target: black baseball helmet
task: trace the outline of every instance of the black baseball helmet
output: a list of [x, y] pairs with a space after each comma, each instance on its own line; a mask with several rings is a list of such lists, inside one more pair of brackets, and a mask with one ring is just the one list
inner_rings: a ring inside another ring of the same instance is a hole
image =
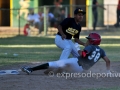
[[76, 8], [74, 12], [74, 14], [82, 13], [83, 15], [87, 13], [81, 8]]

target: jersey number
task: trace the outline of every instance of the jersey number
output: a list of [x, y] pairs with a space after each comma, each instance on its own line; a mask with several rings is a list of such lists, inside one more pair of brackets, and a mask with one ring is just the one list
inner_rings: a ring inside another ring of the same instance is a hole
[[90, 60], [94, 60], [95, 63], [99, 58], [100, 57], [100, 53], [95, 51], [94, 52], [93, 50], [92, 55], [88, 56], [89, 61]]

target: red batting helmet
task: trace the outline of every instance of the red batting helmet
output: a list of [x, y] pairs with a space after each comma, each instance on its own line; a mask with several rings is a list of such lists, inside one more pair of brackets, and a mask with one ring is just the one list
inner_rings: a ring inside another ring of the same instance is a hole
[[101, 36], [99, 34], [95, 33], [90, 33], [88, 37], [85, 37], [89, 40], [90, 44], [96, 45], [99, 45], [101, 41]]

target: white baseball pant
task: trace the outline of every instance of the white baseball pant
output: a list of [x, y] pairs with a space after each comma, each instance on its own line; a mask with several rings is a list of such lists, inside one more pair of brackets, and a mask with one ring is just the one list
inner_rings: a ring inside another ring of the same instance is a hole
[[72, 73], [77, 72], [82, 72], [83, 70], [82, 66], [79, 66], [78, 63], [78, 58], [70, 58], [71, 59], [56, 60], [58, 61], [49, 62], [49, 68], [54, 69], [62, 69], [63, 71], [74, 72]]
[[67, 59], [69, 57], [70, 53], [74, 56], [72, 57], [78, 57], [79, 56], [77, 48], [76, 49], [75, 45], [72, 40], [64, 39], [63, 41], [60, 35], [56, 35], [55, 42], [55, 43], [57, 46], [58, 47], [62, 49], [63, 51], [62, 52], [59, 60]]

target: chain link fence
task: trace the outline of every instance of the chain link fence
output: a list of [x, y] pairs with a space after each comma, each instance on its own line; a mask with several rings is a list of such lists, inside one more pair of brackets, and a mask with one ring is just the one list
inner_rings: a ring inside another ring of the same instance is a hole
[[[75, 10], [75, 8], [80, 7], [88, 13], [84, 17], [83, 21], [81, 22], [82, 27], [86, 28], [86, 30], [92, 30], [92, 24], [93, 24], [93, 14], [92, 14], [92, 6], [90, 5], [89, 6], [86, 6], [86, 5], [72, 5], [71, 7], [70, 5], [63, 5], [63, 6], [56, 7], [56, 6], [41, 6], [41, 7], [37, 7], [32, 9], [34, 9], [34, 13], [38, 14], [39, 16], [43, 18], [40, 21], [42, 23], [42, 26], [41, 27], [43, 28], [40, 30], [42, 35], [55, 35], [57, 31], [57, 27], [62, 20], [67, 17], [74, 17], [74, 10]], [[2, 21], [2, 22], [0, 22], [1, 25], [4, 23], [5, 24], [5, 23], [9, 23], [11, 27], [8, 26], [8, 27], [6, 27], [3, 25], [0, 30], [0, 33], [1, 35], [6, 35], [7, 36], [7, 35], [24, 35], [24, 29], [26, 24], [28, 24], [28, 21], [27, 18], [30, 10], [29, 10], [30, 8], [29, 9], [10, 9], [9, 11], [8, 9], [0, 9], [0, 15], [3, 14], [2, 17], [0, 18], [0, 21]], [[113, 26], [116, 23], [116, 9], [117, 9], [117, 5], [105, 5], [103, 7], [105, 7], [106, 8], [106, 10], [103, 10], [103, 9], [98, 7], [98, 22], [97, 22], [97, 28], [103, 28], [104, 27], [105, 29], [109, 29], [110, 28], [110, 26]], [[30, 33], [29, 34], [30, 36], [35, 36], [39, 34], [39, 29], [31, 25], [31, 24], [29, 29], [30, 30]], [[8, 13], [7, 17], [5, 17], [3, 15], [6, 15]], [[2, 20], [3, 17], [5, 18]], [[7, 17], [10, 17], [10, 18], [7, 18]], [[7, 12], [6, 14], [5, 12]], [[4, 14], [3, 13], [4, 12]]]

